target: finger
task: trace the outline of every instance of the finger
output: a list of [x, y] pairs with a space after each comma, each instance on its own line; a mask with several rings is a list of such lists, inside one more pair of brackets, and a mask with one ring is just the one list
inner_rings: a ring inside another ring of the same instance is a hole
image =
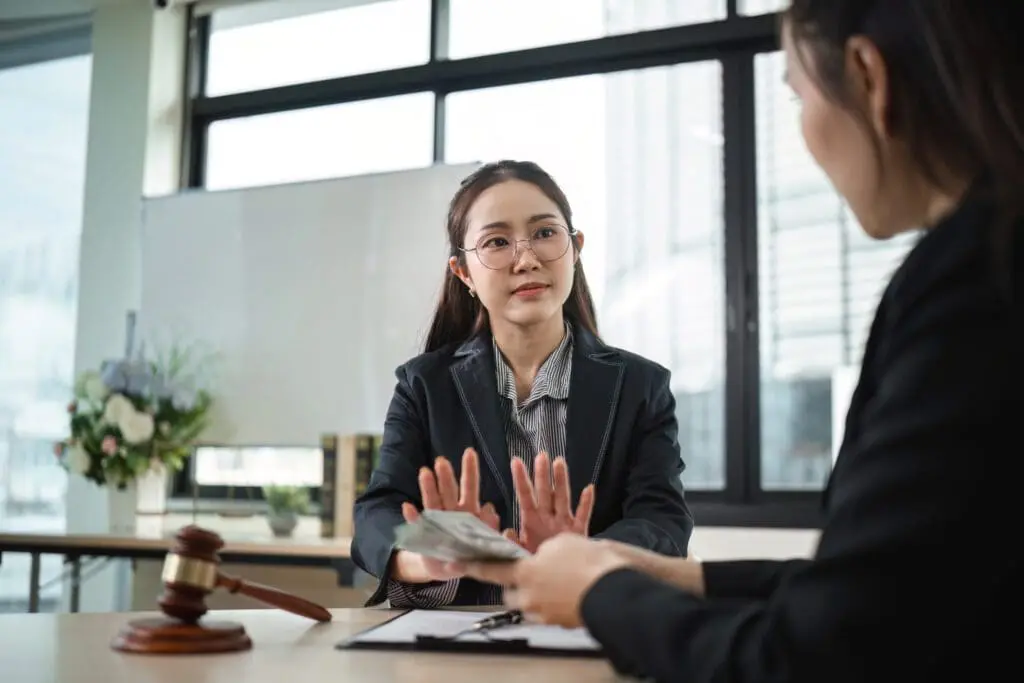
[[475, 512], [479, 510], [479, 462], [478, 457], [474, 449], [468, 447], [463, 454], [462, 463], [462, 470], [460, 480], [460, 494], [459, 507], [464, 510]]
[[441, 500], [445, 510], [452, 510], [457, 509], [458, 503], [458, 486], [453, 468], [450, 462], [442, 456], [436, 459], [434, 469]]
[[510, 528], [503, 531], [502, 534], [503, 537], [513, 542], [518, 543], [519, 540], [517, 532], [513, 529]]
[[554, 511], [558, 518], [562, 520], [573, 520], [573, 515], [571, 509], [571, 494], [568, 470], [566, 462], [564, 458], [556, 458], [552, 467], [553, 471], [554, 487]]
[[574, 519], [574, 529], [579, 533], [583, 535], [587, 535], [595, 499], [595, 488], [593, 484], [589, 484], [581, 494]]
[[465, 575], [469, 576], [478, 580], [500, 585], [513, 585], [515, 574], [515, 562], [474, 562], [465, 564]]
[[535, 513], [537, 509], [537, 505], [534, 491], [524, 462], [519, 458], [513, 458], [511, 465], [514, 486], [520, 509], [522, 513]]
[[550, 458], [546, 452], [541, 451], [534, 460], [534, 489], [537, 502], [537, 506], [540, 511], [551, 513], [553, 511], [551, 478], [550, 465]]
[[413, 523], [420, 517], [419, 512], [414, 505], [408, 502], [403, 502], [401, 507], [404, 520], [409, 523]]
[[490, 527], [496, 530], [500, 529], [500, 518], [493, 504], [488, 502], [482, 506], [479, 516], [482, 521]]
[[425, 467], [420, 470], [418, 478], [423, 505], [423, 509], [443, 509], [442, 500], [438, 488], [436, 478], [433, 471]]

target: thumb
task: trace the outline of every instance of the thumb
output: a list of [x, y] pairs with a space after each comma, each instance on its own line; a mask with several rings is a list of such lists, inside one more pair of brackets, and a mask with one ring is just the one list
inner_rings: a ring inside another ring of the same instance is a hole
[[420, 516], [418, 511], [414, 505], [408, 502], [403, 502], [401, 507], [404, 520], [408, 523], [414, 523]]
[[489, 502], [484, 504], [481, 508], [479, 518], [492, 528], [496, 530], [500, 529], [500, 518], [493, 504]]

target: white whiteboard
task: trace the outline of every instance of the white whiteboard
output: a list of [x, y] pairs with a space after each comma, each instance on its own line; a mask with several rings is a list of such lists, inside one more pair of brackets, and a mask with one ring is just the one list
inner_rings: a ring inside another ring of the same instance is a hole
[[140, 338], [151, 348], [173, 341], [197, 344], [218, 354], [214, 385], [215, 419], [202, 441], [230, 445], [317, 446], [322, 432], [380, 432], [394, 387], [394, 368], [420, 352], [447, 265], [445, 222], [447, 205], [461, 180], [477, 167], [475, 163], [303, 183], [214, 192], [196, 191], [143, 200], [141, 302], [138, 320]]

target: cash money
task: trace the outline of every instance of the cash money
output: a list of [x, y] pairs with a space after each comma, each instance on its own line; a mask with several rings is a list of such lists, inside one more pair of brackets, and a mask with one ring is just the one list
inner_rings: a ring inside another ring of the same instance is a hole
[[451, 511], [424, 510], [416, 522], [402, 524], [396, 530], [396, 547], [411, 552], [446, 561], [509, 561], [530, 555], [525, 549], [506, 538], [470, 513]]

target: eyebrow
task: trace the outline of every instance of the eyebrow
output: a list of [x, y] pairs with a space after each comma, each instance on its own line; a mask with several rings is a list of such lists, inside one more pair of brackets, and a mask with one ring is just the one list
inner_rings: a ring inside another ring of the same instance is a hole
[[[550, 213], [544, 213], [542, 214], [535, 214], [528, 219], [527, 223], [530, 224], [546, 220], [557, 220], [557, 216]], [[492, 229], [510, 229], [511, 225], [505, 221], [497, 221], [488, 224], [482, 227], [480, 231]]]

